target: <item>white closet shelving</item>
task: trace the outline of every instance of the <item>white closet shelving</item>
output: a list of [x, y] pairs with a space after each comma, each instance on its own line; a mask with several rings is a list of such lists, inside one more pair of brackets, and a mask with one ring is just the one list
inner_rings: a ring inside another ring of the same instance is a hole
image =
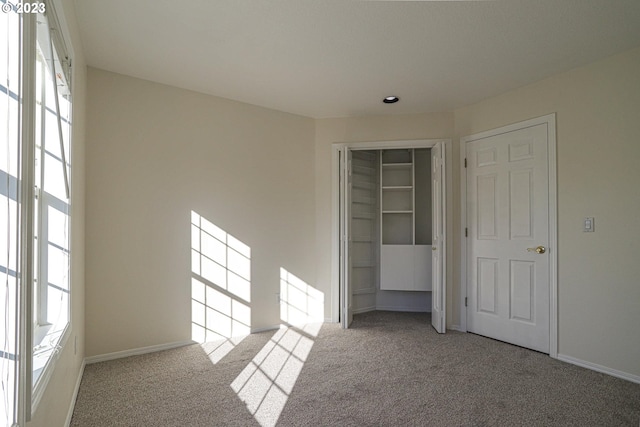
[[428, 150], [395, 149], [383, 151], [380, 157], [380, 209], [381, 215], [380, 290], [417, 291], [431, 291], [431, 256], [430, 215], [423, 211], [431, 208], [423, 203], [423, 197], [430, 198], [430, 156]]

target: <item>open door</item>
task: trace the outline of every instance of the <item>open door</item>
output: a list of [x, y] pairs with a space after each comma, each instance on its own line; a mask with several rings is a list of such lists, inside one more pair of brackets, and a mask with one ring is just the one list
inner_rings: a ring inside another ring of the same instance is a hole
[[352, 153], [346, 146], [340, 150], [340, 214], [341, 218], [340, 223], [340, 259], [341, 311], [342, 316], [340, 320], [343, 328], [348, 328], [353, 320], [353, 302], [350, 283], [350, 276], [352, 264], [350, 245], [349, 239], [350, 234], [349, 230], [351, 221], [351, 193], [352, 179], [351, 175]]
[[438, 333], [445, 333], [446, 329], [446, 276], [445, 278], [446, 271], [445, 267], [446, 263], [446, 242], [445, 238], [446, 222], [445, 183], [445, 148], [443, 142], [439, 142], [431, 149], [432, 163], [432, 222], [432, 325]]

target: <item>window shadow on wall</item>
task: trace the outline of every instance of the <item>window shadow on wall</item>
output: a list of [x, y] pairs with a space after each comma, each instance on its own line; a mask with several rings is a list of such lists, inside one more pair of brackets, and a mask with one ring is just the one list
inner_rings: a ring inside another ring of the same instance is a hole
[[251, 248], [192, 210], [191, 216], [191, 311], [192, 339], [200, 344], [214, 364], [218, 362], [232, 350], [251, 330]]

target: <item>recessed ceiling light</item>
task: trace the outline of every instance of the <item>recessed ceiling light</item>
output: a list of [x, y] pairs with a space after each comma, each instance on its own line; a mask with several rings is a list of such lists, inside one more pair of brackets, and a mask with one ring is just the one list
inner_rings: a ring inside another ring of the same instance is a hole
[[383, 99], [383, 101], [384, 103], [389, 104], [395, 103], [399, 101], [399, 98], [396, 96], [388, 96]]

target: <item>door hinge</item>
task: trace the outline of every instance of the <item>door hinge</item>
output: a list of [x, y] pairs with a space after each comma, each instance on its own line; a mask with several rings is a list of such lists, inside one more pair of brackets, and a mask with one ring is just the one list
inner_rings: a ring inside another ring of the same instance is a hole
[[465, 307], [469, 306], [468, 305], [468, 299], [469, 298], [465, 297]]
[[464, 161], [464, 167], [467, 168], [467, 158], [465, 158]]
[[465, 237], [468, 237], [468, 228], [465, 228]]

